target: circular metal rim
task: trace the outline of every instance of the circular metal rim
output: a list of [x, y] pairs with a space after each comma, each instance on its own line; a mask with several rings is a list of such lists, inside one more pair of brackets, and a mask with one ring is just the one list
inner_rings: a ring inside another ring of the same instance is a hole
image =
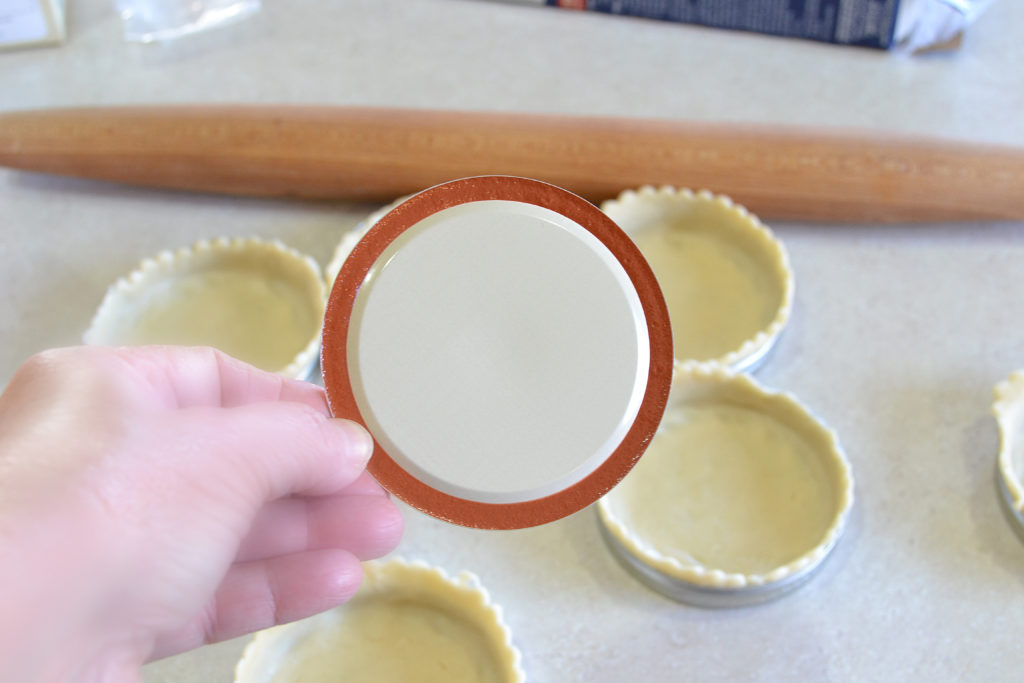
[[996, 480], [1001, 507], [1014, 532], [1021, 541], [1024, 542], [1024, 513], [1014, 505], [1014, 497], [1005, 480], [1005, 475], [1002, 469], [997, 462], [996, 471]]
[[399, 235], [429, 215], [465, 202], [489, 200], [510, 200], [538, 205], [569, 217], [600, 240], [622, 265], [639, 297], [646, 318], [650, 347], [650, 364], [644, 397], [638, 414], [623, 440], [597, 469], [582, 480], [554, 494], [534, 500], [497, 504], [466, 500], [438, 491], [409, 474], [375, 441], [374, 452], [366, 469], [386, 488], [414, 508], [446, 521], [473, 528], [508, 529], [531, 527], [566, 517], [599, 499], [629, 472], [651, 441], [667, 405], [674, 363], [671, 331], [666, 303], [653, 272], [630, 238], [610, 218], [588, 201], [545, 182], [509, 176], [482, 176], [452, 181], [420, 192], [382, 217], [354, 248], [334, 283], [325, 316], [321, 361], [331, 414], [365, 424], [354, 398], [347, 363], [347, 349], [350, 318], [358, 291], [375, 261]]
[[738, 587], [719, 587], [694, 584], [662, 573], [634, 555], [613, 536], [598, 513], [598, 524], [602, 537], [616, 559], [631, 575], [652, 590], [673, 600], [701, 608], [716, 609], [746, 607], [773, 601], [801, 587], [810, 581], [834, 550], [835, 544], [829, 547], [819, 561], [776, 581], [763, 584]]

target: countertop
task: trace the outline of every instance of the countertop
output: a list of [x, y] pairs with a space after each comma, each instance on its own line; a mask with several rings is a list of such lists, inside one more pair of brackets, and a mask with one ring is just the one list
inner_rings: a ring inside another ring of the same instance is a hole
[[[719, 612], [674, 603], [635, 582], [601, 543], [593, 508], [544, 527], [516, 532], [482, 532], [453, 527], [408, 510], [400, 555], [477, 573], [504, 609], [532, 681], [707, 680], [1019, 680], [1024, 628], [1024, 547], [999, 508], [994, 473], [997, 433], [990, 411], [993, 385], [1024, 364], [1024, 223], [885, 226], [795, 224], [768, 221], [789, 250], [796, 277], [795, 317], [758, 377], [763, 383], [795, 393], [836, 429], [852, 463], [859, 496], [846, 534], [818, 576], [801, 590], [771, 604]], [[70, 0], [69, 40], [61, 47], [0, 54], [0, 110], [56, 106], [178, 102], [264, 102], [344, 104], [663, 117], [673, 119], [853, 126], [1024, 146], [1024, 2], [1000, 0], [972, 27], [957, 54], [915, 57], [657, 22], [471, 0], [264, 1], [263, 12], [236, 25], [165, 45], [125, 44], [111, 0]], [[0, 385], [34, 350], [77, 342], [109, 284], [154, 252], [222, 234], [276, 237], [326, 264], [337, 241], [376, 205], [256, 200], [174, 193], [0, 170]], [[149, 665], [144, 681], [229, 681], [244, 638]]]

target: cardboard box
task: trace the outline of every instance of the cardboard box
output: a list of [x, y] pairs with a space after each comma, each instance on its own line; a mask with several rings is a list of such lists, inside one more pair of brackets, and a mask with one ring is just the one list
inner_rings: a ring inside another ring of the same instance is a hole
[[702, 25], [717, 28], [748, 31], [848, 45], [917, 52], [958, 47], [964, 29], [993, 0], [512, 0], [523, 4], [544, 5], [566, 9], [583, 10]]

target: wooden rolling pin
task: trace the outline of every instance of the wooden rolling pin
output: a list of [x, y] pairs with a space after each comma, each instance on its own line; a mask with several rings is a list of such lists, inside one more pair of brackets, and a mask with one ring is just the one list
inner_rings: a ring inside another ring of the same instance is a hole
[[521, 175], [552, 182], [596, 202], [645, 184], [711, 189], [728, 195], [766, 218], [848, 222], [899, 222], [986, 219], [1024, 219], [1024, 149], [876, 134], [633, 119], [328, 107], [238, 106], [165, 106], [27, 111], [0, 114], [0, 163], [15, 168], [167, 188], [248, 195], [387, 201], [453, 178], [483, 174]]

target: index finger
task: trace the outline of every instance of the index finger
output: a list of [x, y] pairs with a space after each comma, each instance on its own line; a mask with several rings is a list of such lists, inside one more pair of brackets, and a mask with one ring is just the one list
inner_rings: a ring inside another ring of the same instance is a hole
[[251, 404], [228, 409], [200, 407], [179, 412], [173, 423], [175, 434], [166, 437], [176, 445], [175, 467], [183, 467], [209, 481], [233, 480], [257, 504], [289, 495], [323, 495], [339, 492], [359, 479], [373, 450], [373, 440], [360, 425], [343, 419], [329, 418], [320, 411], [298, 403], [280, 401]]
[[330, 414], [323, 389], [315, 385], [262, 370], [210, 347], [146, 346], [117, 349], [121, 360], [143, 374], [147, 381], [175, 407], [182, 408], [205, 406], [233, 407], [264, 402], [284, 401], [304, 404], [326, 415]]

